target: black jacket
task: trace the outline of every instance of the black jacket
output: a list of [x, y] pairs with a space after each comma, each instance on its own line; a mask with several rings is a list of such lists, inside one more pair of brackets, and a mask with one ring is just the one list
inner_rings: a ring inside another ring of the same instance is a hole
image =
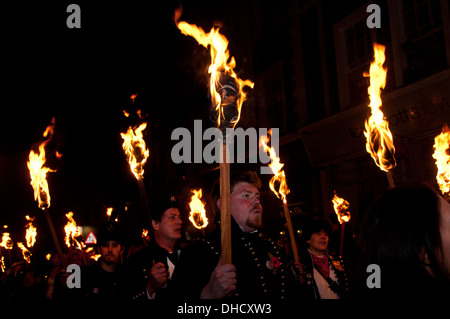
[[[233, 297], [251, 299], [271, 298], [284, 299], [287, 293], [284, 280], [285, 266], [275, 242], [260, 237], [259, 232], [249, 233], [243, 232], [232, 217], [232, 264], [236, 267], [237, 287], [233, 293]], [[179, 264], [173, 280], [180, 299], [198, 299], [202, 290], [208, 283], [213, 272], [219, 261], [221, 248], [220, 227], [217, 227], [213, 232], [206, 236], [185, 247], [181, 255]]]
[[[145, 247], [134, 255], [127, 261], [126, 268], [127, 277], [125, 290], [129, 299], [140, 300], [140, 299], [144, 300], [148, 299], [146, 288], [148, 282], [151, 269], [154, 264], [159, 262], [163, 263], [167, 271], [169, 268], [167, 259], [169, 258], [176, 267], [179, 256], [181, 252], [181, 248], [177, 245], [173, 248], [173, 253], [170, 253], [165, 249], [157, 245], [156, 247], [152, 246]], [[155, 299], [165, 299], [167, 296], [171, 296], [171, 278], [168, 274], [168, 281], [167, 285], [161, 288], [156, 292]]]
[[[337, 281], [332, 283], [333, 287], [333, 291], [338, 294], [341, 299], [349, 298], [350, 292], [350, 285], [349, 274], [343, 261], [341, 256], [337, 256], [328, 252], [327, 253], [328, 260], [337, 277]], [[309, 253], [305, 248], [300, 254], [300, 261], [304, 266], [304, 270], [305, 282], [300, 289], [300, 293], [302, 296], [302, 298], [309, 299], [320, 299], [320, 295], [318, 290], [314, 276], [314, 266], [312, 258]]]
[[123, 274], [121, 265], [118, 265], [115, 272], [109, 272], [104, 270], [101, 266], [101, 259], [93, 264], [84, 266], [81, 267], [81, 289], [74, 288], [70, 291], [75, 293], [78, 297], [83, 299], [104, 301], [107, 300], [120, 300], [124, 298], [122, 287], [123, 281]]

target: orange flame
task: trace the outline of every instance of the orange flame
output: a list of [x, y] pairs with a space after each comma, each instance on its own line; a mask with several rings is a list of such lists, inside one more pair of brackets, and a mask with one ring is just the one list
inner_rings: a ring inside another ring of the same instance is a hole
[[27, 263], [31, 263], [31, 255], [32, 255], [30, 251], [24, 246], [22, 242], [17, 242], [17, 246], [22, 250], [22, 254], [24, 259]]
[[434, 150], [433, 157], [436, 161], [436, 165], [438, 170], [436, 177], [440, 190], [444, 197], [450, 197], [450, 130], [446, 124], [443, 128], [441, 133], [435, 137]]
[[[280, 162], [280, 158], [276, 154], [274, 147], [269, 147], [268, 144], [270, 138], [264, 135], [260, 137], [260, 145], [262, 145], [265, 152], [268, 152], [272, 163], [268, 164], [271, 169], [274, 175], [269, 182], [269, 186], [272, 191], [278, 198], [282, 199], [284, 203], [288, 203], [286, 197], [290, 192], [290, 191], [287, 185], [287, 182], [284, 170], [280, 170], [283, 168], [284, 164]], [[279, 182], [279, 187], [278, 192], [275, 188], [275, 182]], [[269, 137], [271, 133], [269, 129]]]
[[124, 141], [122, 147], [124, 151], [130, 166], [132, 172], [137, 179], [142, 179], [144, 172], [144, 166], [149, 156], [149, 151], [146, 147], [146, 145], [142, 132], [146, 127], [147, 123], [143, 122], [140, 126], [136, 128], [129, 127], [127, 133], [120, 133]]
[[33, 226], [34, 217], [32, 218], [27, 215], [27, 216], [24, 217], [30, 222], [25, 226], [26, 228], [26, 233], [25, 237], [26, 239], [26, 243], [28, 248], [33, 247], [36, 242], [37, 230], [37, 228]]
[[74, 247], [78, 249], [81, 249], [85, 247], [85, 245], [82, 239], [82, 235], [80, 227], [78, 227], [73, 217], [73, 212], [70, 212], [66, 214], [68, 221], [64, 228], [65, 232], [65, 242], [68, 248], [73, 247]]
[[338, 218], [340, 224], [347, 222], [350, 220], [351, 216], [349, 209], [349, 202], [344, 199], [337, 196], [336, 191], [334, 191], [334, 196], [332, 200], [335, 212]]
[[375, 43], [373, 46], [375, 60], [371, 63], [369, 74], [365, 73], [365, 77], [370, 77], [370, 85], [368, 89], [369, 97], [370, 101], [371, 115], [365, 123], [366, 150], [372, 157], [379, 168], [386, 172], [394, 168], [396, 164], [394, 156], [395, 150], [393, 142], [393, 137], [388, 125], [388, 121], [384, 117], [384, 115], [380, 108], [382, 104], [381, 96], [381, 89], [385, 89], [387, 69], [382, 67], [385, 61], [385, 46]]
[[93, 260], [98, 261], [98, 259], [103, 255], [99, 254], [96, 254], [93, 247], [87, 247], [85, 250], [85, 255], [86, 253], [87, 257]]
[[202, 202], [200, 198], [202, 197], [202, 189], [198, 189], [200, 190], [192, 190], [193, 194], [191, 198], [191, 202], [189, 204], [190, 208], [190, 212], [189, 219], [195, 228], [200, 229], [205, 228], [208, 224], [208, 219], [206, 216], [206, 211], [204, 207], [204, 203]]
[[9, 233], [6, 232], [2, 234], [2, 241], [0, 242], [0, 246], [5, 248], [9, 250], [13, 248], [13, 242], [11, 238]]
[[55, 122], [55, 118], [52, 118], [51, 125], [48, 126], [43, 134], [44, 137], [50, 136], [46, 140], [39, 145], [39, 150], [37, 154], [32, 150], [30, 151], [29, 156], [29, 160], [27, 163], [28, 168], [30, 172], [31, 184], [34, 190], [34, 195], [35, 199], [38, 203], [39, 208], [44, 209], [50, 207], [50, 196], [48, 184], [46, 178], [46, 174], [49, 172], [54, 172], [56, 171], [44, 166], [46, 161], [45, 154], [45, 147], [48, 142], [52, 139]]
[[[108, 220], [110, 220], [111, 215], [113, 211], [113, 207], [108, 207], [106, 213], [107, 217], [108, 215]], [[116, 222], [118, 222], [118, 217], [117, 217], [113, 220]]]
[[208, 69], [208, 73], [211, 75], [209, 84], [210, 88], [211, 101], [218, 114], [217, 121], [217, 125], [220, 126], [220, 120], [223, 115], [222, 100], [217, 88], [221, 86], [219, 79], [222, 72], [232, 77], [236, 82], [238, 91], [236, 104], [237, 106], [238, 114], [237, 118], [231, 121], [234, 127], [240, 119], [241, 107], [246, 98], [246, 94], [243, 90], [244, 87], [254, 88], [254, 83], [249, 80], [241, 80], [234, 71], [236, 64], [234, 57], [230, 57], [228, 49], [228, 41], [226, 37], [219, 33], [219, 29], [213, 27], [208, 34], [200, 27], [183, 21], [179, 21], [182, 12], [181, 7], [175, 10], [174, 19], [176, 25], [183, 34], [195, 38], [198, 43], [206, 48], [210, 47], [211, 64]]

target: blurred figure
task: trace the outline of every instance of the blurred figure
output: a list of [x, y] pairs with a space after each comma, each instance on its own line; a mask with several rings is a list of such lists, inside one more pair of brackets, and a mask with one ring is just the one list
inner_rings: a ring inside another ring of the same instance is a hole
[[[357, 283], [360, 290], [359, 296], [387, 298], [441, 297], [450, 295], [450, 204], [427, 184], [421, 183], [394, 188], [388, 191], [378, 198], [364, 218], [361, 228], [359, 247], [359, 259], [357, 275]], [[379, 266], [381, 271], [380, 288], [370, 288], [367, 283], [370, 273], [367, 272], [367, 265], [375, 264]]]
[[53, 252], [50, 257], [50, 269], [49, 273], [46, 277], [47, 280], [46, 299], [53, 299], [53, 294], [56, 276], [60, 273], [62, 269], [60, 256], [55, 252]]

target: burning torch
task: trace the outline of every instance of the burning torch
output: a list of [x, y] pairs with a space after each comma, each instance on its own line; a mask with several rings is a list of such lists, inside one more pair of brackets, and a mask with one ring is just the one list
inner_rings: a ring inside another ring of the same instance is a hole
[[210, 75], [209, 92], [211, 99], [211, 117], [222, 132], [223, 140], [223, 146], [221, 149], [220, 173], [221, 233], [221, 258], [223, 264], [231, 263], [231, 226], [230, 203], [230, 167], [227, 155], [228, 151], [228, 146], [226, 134], [227, 129], [233, 129], [239, 120], [242, 105], [246, 98], [246, 94], [243, 89], [247, 87], [253, 88], [254, 83], [249, 80], [241, 80], [234, 71], [236, 64], [234, 57], [230, 57], [228, 49], [228, 41], [225, 36], [219, 33], [219, 29], [213, 27], [208, 34], [201, 28], [183, 21], [179, 21], [181, 14], [181, 7], [175, 11], [174, 20], [176, 25], [184, 35], [194, 37], [200, 45], [210, 49], [211, 63], [208, 70]]
[[441, 133], [435, 137], [434, 150], [433, 157], [436, 162], [437, 170], [436, 180], [442, 194], [447, 200], [450, 200], [450, 130], [446, 124], [443, 128]]
[[[128, 161], [131, 170], [137, 181], [141, 199], [144, 210], [148, 215], [151, 223], [151, 214], [147, 195], [143, 178], [144, 178], [144, 167], [149, 156], [149, 151], [146, 145], [146, 143], [143, 137], [143, 131], [147, 128], [147, 123], [145, 122], [137, 126], [129, 127], [126, 133], [120, 133], [123, 140], [122, 146]], [[152, 230], [149, 235], [152, 240], [154, 239]], [[136, 95], [132, 95], [133, 103]]]
[[365, 123], [366, 150], [372, 157], [379, 168], [386, 173], [390, 189], [395, 187], [391, 170], [397, 165], [394, 157], [395, 151], [392, 134], [389, 128], [388, 122], [384, 117], [384, 115], [380, 108], [382, 104], [381, 95], [381, 89], [385, 89], [387, 69], [383, 67], [385, 60], [385, 46], [380, 44], [374, 43], [373, 47], [374, 51], [374, 60], [371, 64], [369, 74], [364, 73], [364, 77], [370, 77], [370, 85], [368, 89], [369, 97], [370, 101], [371, 115]]
[[[271, 163], [267, 165], [271, 168], [274, 175], [269, 182], [269, 186], [272, 191], [278, 198], [282, 200], [287, 225], [291, 244], [295, 262], [299, 262], [297, 247], [291, 219], [286, 197], [290, 192], [290, 191], [287, 185], [287, 182], [284, 170], [282, 170], [284, 164], [280, 162], [280, 159], [277, 155], [274, 148], [267, 145], [269, 140], [268, 136], [261, 136], [260, 140], [260, 144], [266, 152], [268, 152], [271, 159]], [[279, 188], [277, 191], [275, 188], [275, 184], [277, 181], [279, 184]]]
[[345, 223], [349, 221], [351, 217], [349, 209], [349, 202], [344, 199], [337, 196], [336, 191], [334, 191], [334, 196], [332, 200], [333, 206], [339, 222], [341, 226], [340, 251], [339, 249], [339, 253], [341, 257], [343, 252], [344, 235], [345, 227]]
[[29, 154], [29, 161], [26, 163], [30, 172], [31, 182], [34, 192], [34, 196], [39, 208], [43, 210], [46, 216], [47, 220], [58, 255], [62, 258], [62, 252], [51, 217], [48, 210], [50, 206], [50, 194], [48, 184], [46, 177], [47, 173], [57, 171], [44, 166], [46, 159], [45, 147], [52, 138], [55, 124], [55, 118], [52, 118], [52, 122], [46, 129], [43, 134], [47, 139], [39, 145], [39, 148], [37, 153], [31, 150]]
[[202, 189], [198, 189], [200, 190], [192, 190], [193, 196], [192, 194], [191, 200], [189, 204], [190, 210], [189, 219], [195, 228], [200, 229], [204, 229], [208, 224], [208, 219], [206, 215], [205, 205], [204, 204], [201, 200], [202, 194]]

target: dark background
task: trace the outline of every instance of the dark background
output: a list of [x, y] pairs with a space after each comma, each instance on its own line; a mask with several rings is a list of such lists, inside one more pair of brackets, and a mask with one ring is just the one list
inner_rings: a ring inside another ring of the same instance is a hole
[[[190, 56], [188, 51], [195, 43], [186, 44], [185, 37], [180, 34], [172, 19], [173, 12], [179, 3], [175, 1], [142, 4], [81, 1], [77, 2], [81, 9], [81, 29], [69, 29], [66, 25], [66, 9], [70, 2], [40, 2], [9, 4], [2, 7], [2, 94], [0, 164], [0, 223], [9, 225], [14, 239], [24, 232], [25, 215], [37, 216], [38, 236], [42, 238], [46, 231], [45, 219], [34, 200], [27, 164], [29, 151], [43, 141], [42, 134], [54, 116], [56, 121], [54, 138], [47, 148], [48, 165], [58, 171], [47, 175], [51, 197], [50, 211], [58, 229], [66, 222], [64, 214], [72, 210], [79, 225], [97, 224], [106, 219], [106, 206], [114, 206], [122, 211], [127, 203], [140, 209], [139, 195], [136, 183], [123, 154], [121, 133], [139, 121], [135, 113], [140, 108], [149, 122], [146, 136], [152, 157], [157, 156], [152, 149], [153, 141], [170, 144], [170, 139], [159, 140], [150, 133], [165, 135], [180, 124], [180, 119], [184, 119], [183, 104], [192, 103], [192, 92], [200, 91], [205, 94], [207, 90], [188, 76], [193, 73], [187, 62]], [[153, 172], [150, 158], [145, 177], [147, 189], [150, 193], [152, 176], [164, 175], [167, 166]], [[51, 158], [56, 149], [64, 155], [60, 161]], [[133, 94], [138, 94], [134, 106], [129, 96]], [[123, 114], [124, 108], [132, 114], [128, 120]], [[154, 184], [166, 184], [162, 179]]]

